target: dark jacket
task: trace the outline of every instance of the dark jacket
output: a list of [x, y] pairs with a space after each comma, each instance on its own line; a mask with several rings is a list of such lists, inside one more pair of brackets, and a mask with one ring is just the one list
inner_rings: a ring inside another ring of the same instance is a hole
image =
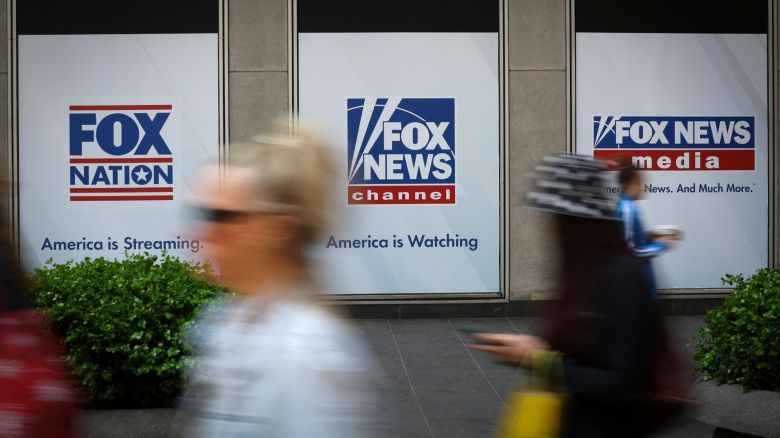
[[573, 332], [578, 331], [579, 339], [585, 342], [586, 348], [568, 352], [566, 346], [558, 347], [562, 351], [565, 382], [570, 396], [563, 433], [564, 437], [609, 437], [613, 438], [642, 436], [642, 431], [635, 426], [637, 411], [642, 408], [639, 401], [646, 392], [651, 370], [651, 353], [660, 321], [654, 302], [648, 293], [650, 286], [645, 275], [643, 262], [633, 257], [617, 256], [606, 258], [594, 274], [592, 296], [588, 308], [577, 309], [578, 318], [571, 328]]

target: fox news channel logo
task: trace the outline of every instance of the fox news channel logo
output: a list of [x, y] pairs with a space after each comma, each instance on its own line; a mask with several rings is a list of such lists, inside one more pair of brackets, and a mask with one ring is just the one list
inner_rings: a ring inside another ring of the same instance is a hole
[[654, 116], [609, 116], [601, 115], [593, 117], [593, 130], [594, 156], [611, 160], [629, 158], [635, 167], [646, 170], [665, 171], [682, 171], [689, 170], [706, 171], [729, 170], [755, 170], [755, 117], [747, 116], [714, 117], [704, 116], [680, 117]]
[[69, 175], [70, 201], [164, 201], [173, 200], [173, 154], [162, 135], [163, 128], [172, 111], [172, 105], [71, 105], [69, 109]]
[[348, 204], [455, 204], [456, 198], [455, 185], [456, 171], [455, 98], [351, 98], [347, 100], [348, 174]]

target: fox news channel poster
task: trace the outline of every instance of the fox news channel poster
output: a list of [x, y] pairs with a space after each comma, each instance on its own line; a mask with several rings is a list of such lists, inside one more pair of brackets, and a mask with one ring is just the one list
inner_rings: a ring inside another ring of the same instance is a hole
[[19, 101], [20, 213], [22, 254], [28, 268], [40, 267], [50, 258], [56, 262], [93, 257], [121, 258], [126, 253], [167, 253], [189, 259], [198, 259], [204, 245], [187, 228], [182, 208], [190, 190], [190, 180], [200, 165], [218, 158], [218, 53], [217, 34], [144, 35], [19, 35]]
[[300, 84], [300, 116], [323, 123], [337, 168], [337, 191], [334, 196], [341, 222], [315, 251], [328, 291], [336, 294], [499, 293], [499, 151], [498, 34], [492, 33], [303, 33], [299, 34]]
[[[644, 170], [646, 200], [639, 203], [646, 227], [675, 224], [685, 232], [684, 240], [679, 247], [653, 260], [660, 288], [722, 288], [720, 278], [727, 273], [751, 273], [768, 263], [768, 214], [767, 39], [765, 34], [659, 34], [577, 33], [576, 100], [577, 152], [608, 159], [630, 157], [634, 165]], [[619, 196], [616, 183], [611, 192]]]

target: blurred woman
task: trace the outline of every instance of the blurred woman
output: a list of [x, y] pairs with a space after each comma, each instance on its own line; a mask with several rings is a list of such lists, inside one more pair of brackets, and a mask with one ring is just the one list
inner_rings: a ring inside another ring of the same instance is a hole
[[[73, 437], [81, 435], [80, 401], [72, 380], [70, 370], [61, 357], [65, 354], [61, 340], [46, 328], [51, 325], [39, 311], [33, 308], [30, 294], [22, 269], [17, 260], [16, 252], [5, 233], [9, 228], [5, 220], [7, 214], [0, 210], [0, 437]], [[1, 192], [5, 185], [0, 185]]]
[[186, 436], [221, 437], [245, 436], [262, 437], [355, 437], [369, 435], [376, 403], [373, 391], [374, 367], [361, 340], [349, 325], [310, 299], [315, 290], [306, 255], [307, 247], [316, 241], [325, 229], [332, 168], [321, 145], [308, 136], [288, 136], [286, 127], [254, 144], [233, 146], [233, 162], [222, 174], [216, 166], [203, 172], [193, 203], [201, 219], [201, 238], [212, 262], [217, 263], [222, 283], [239, 293], [235, 299], [208, 312], [200, 322], [195, 339], [203, 354], [191, 375], [189, 393], [197, 399], [188, 401], [196, 419]]
[[472, 348], [492, 353], [508, 361], [532, 368], [539, 357], [559, 351], [565, 384], [569, 397], [561, 430], [564, 437], [619, 437], [642, 436], [649, 426], [643, 417], [644, 402], [652, 384], [654, 357], [663, 338], [661, 321], [649, 293], [650, 288], [642, 261], [632, 256], [622, 235], [621, 223], [613, 215], [613, 202], [606, 196], [605, 165], [590, 158], [573, 155], [559, 155], [546, 158], [537, 168], [536, 185], [527, 198], [530, 207], [551, 213], [556, 229], [558, 250], [560, 254], [558, 297], [544, 333], [541, 337], [513, 334], [477, 334], [476, 338], [488, 345], [476, 345]]

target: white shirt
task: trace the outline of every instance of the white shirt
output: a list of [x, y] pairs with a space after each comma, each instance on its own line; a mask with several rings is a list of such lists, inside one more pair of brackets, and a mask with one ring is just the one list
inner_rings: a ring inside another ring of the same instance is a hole
[[374, 436], [372, 429], [378, 408], [374, 389], [380, 374], [362, 340], [348, 324], [321, 307], [304, 299], [288, 298], [268, 300], [250, 297], [239, 299], [206, 312], [197, 327], [195, 341], [202, 355], [190, 374], [189, 389], [195, 399], [185, 401], [195, 415], [194, 428], [187, 436], [217, 437], [299, 437], [342, 438]]

